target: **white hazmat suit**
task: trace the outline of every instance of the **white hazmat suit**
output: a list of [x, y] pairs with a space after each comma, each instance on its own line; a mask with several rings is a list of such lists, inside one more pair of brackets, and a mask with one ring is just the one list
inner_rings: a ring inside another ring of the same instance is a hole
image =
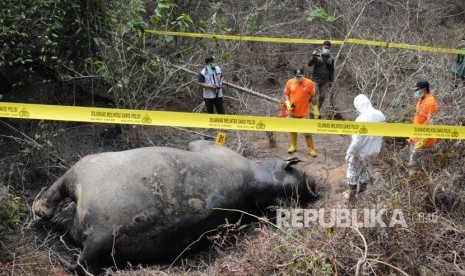
[[[346, 154], [346, 161], [348, 161], [347, 180], [348, 185], [352, 185], [367, 184], [371, 182], [371, 166], [368, 161], [368, 157], [376, 155], [380, 152], [382, 143], [382, 137], [378, 136], [370, 136], [352, 135], [351, 143]], [[360, 94], [354, 98], [354, 106], [358, 114], [359, 114], [355, 121], [358, 122], [385, 122], [385, 117], [382, 112], [373, 108], [370, 101], [366, 95]]]

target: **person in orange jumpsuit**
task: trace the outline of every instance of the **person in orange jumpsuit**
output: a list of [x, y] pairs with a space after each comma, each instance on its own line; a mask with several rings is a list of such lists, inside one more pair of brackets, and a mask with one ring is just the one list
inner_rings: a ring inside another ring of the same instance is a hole
[[[313, 104], [313, 115], [316, 120], [319, 116], [319, 112], [317, 104], [317, 100], [314, 83], [308, 78], [304, 77], [304, 70], [302, 66], [297, 66], [294, 71], [294, 78], [288, 80], [284, 89], [285, 102], [288, 112], [288, 118], [308, 119], [310, 112], [309, 104]], [[311, 134], [304, 134], [306, 140], [308, 151], [312, 157], [316, 157], [317, 155], [314, 149], [313, 140]], [[293, 153], [296, 151], [297, 137], [297, 132], [291, 132], [290, 137], [291, 145], [287, 153]]]
[[[434, 117], [439, 114], [439, 106], [430, 90], [430, 83], [426, 80], [424, 79], [417, 81], [413, 97], [418, 100], [414, 117], [413, 124], [419, 124], [423, 125], [428, 124], [433, 124]], [[410, 157], [409, 164], [414, 172], [423, 167], [421, 158], [427, 151], [435, 146], [437, 139], [435, 138], [424, 138], [412, 137], [409, 139], [410, 143]]]

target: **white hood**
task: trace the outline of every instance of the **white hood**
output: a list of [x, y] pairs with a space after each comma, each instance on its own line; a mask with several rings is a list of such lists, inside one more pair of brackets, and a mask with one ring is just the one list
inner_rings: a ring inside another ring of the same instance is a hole
[[356, 119], [357, 122], [383, 122], [385, 121], [385, 117], [380, 111], [373, 108], [371, 103], [367, 96], [363, 94], [358, 94], [354, 99], [354, 106], [358, 112], [360, 114], [359, 115]]
[[[382, 137], [376, 136], [371, 136], [353, 135], [351, 143], [347, 151], [347, 155], [350, 156], [358, 155], [364, 158], [364, 157], [379, 153], [381, 148], [382, 142]], [[366, 95], [361, 94], [354, 97], [354, 106], [360, 114], [356, 119], [357, 122], [385, 122], [385, 118], [384, 114], [380, 111], [373, 108], [370, 101]]]
[[354, 106], [359, 113], [360, 114], [364, 113], [364, 112], [369, 110], [372, 109], [372, 106], [370, 101], [367, 96], [363, 94], [360, 94], [354, 98]]

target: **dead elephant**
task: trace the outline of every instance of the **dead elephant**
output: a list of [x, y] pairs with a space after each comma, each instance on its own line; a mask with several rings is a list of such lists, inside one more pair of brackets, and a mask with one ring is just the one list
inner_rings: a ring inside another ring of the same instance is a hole
[[172, 261], [189, 245], [205, 232], [221, 225], [232, 212], [219, 211], [213, 208], [239, 209], [250, 212], [256, 206], [265, 206], [276, 203], [276, 198], [296, 196], [309, 197], [315, 188], [315, 181], [293, 166], [297, 162], [273, 159], [257, 163], [246, 158], [232, 150], [216, 145], [210, 141], [196, 141], [189, 144], [190, 151], [164, 147], [149, 147], [117, 152], [108, 152], [86, 156], [79, 161], [51, 186], [33, 205], [33, 212], [40, 217], [48, 219], [52, 218], [59, 203], [65, 198], [69, 197], [76, 203], [74, 214], [70, 221], [68, 233], [73, 241], [82, 249], [78, 261], [82, 264], [103, 266], [113, 259], [122, 264], [129, 262], [134, 264]]

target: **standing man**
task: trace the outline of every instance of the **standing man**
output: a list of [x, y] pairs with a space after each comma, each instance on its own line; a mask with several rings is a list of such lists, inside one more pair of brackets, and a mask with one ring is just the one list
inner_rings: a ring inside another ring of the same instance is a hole
[[[317, 119], [319, 115], [314, 85], [312, 81], [304, 76], [304, 70], [302, 66], [298, 66], [294, 71], [294, 78], [288, 80], [284, 89], [285, 102], [288, 112], [288, 118], [296, 118], [300, 119], [305, 118], [309, 119], [310, 110], [309, 105], [312, 104], [313, 108], [314, 118]], [[313, 140], [311, 134], [304, 134], [306, 140], [308, 151], [312, 157], [316, 157], [317, 155], [314, 149]], [[297, 137], [297, 132], [291, 132], [290, 137], [291, 145], [287, 153], [293, 153], [296, 151]]]
[[199, 81], [198, 85], [203, 88], [203, 96], [208, 113], [213, 114], [214, 112], [214, 106], [218, 114], [225, 114], [223, 102], [223, 94], [222, 89], [223, 77], [222, 72], [220, 67], [216, 65], [215, 61], [213, 56], [207, 56], [205, 60], [206, 66], [199, 74], [198, 77]]
[[[456, 59], [456, 63], [454, 65], [452, 69], [454, 81], [453, 85], [455, 89], [456, 88], [458, 87], [458, 82], [461, 82], [461, 86], [465, 86], [465, 54], [458, 54]], [[457, 49], [465, 51], [465, 37], [460, 40], [458, 44]]]
[[312, 80], [314, 81], [318, 98], [318, 107], [320, 110], [326, 97], [327, 91], [332, 87], [332, 83], [334, 79], [334, 59], [330, 55], [331, 41], [324, 41], [323, 48], [321, 52], [314, 50], [312, 54], [312, 59], [309, 59], [308, 66], [313, 68]]
[[[382, 144], [382, 137], [376, 136], [368, 136], [352, 135], [352, 139], [345, 158], [348, 163], [347, 178], [347, 183], [349, 187], [345, 194], [351, 203], [354, 199], [355, 201], [356, 194], [364, 191], [368, 184], [372, 182], [371, 163], [370, 165], [369, 157], [379, 154]], [[358, 122], [385, 122], [385, 117], [382, 112], [372, 107], [371, 103], [367, 96], [363, 94], [360, 94], [354, 98], [354, 106], [358, 115], [355, 121]]]
[[[424, 125], [429, 124], [433, 124], [434, 117], [439, 114], [439, 107], [434, 97], [430, 91], [430, 83], [426, 80], [418, 80], [415, 86], [415, 90], [413, 94], [413, 97], [418, 100], [414, 117], [413, 124], [419, 124]], [[436, 144], [437, 140], [436, 138], [424, 138], [412, 137], [409, 139], [410, 149], [409, 147], [410, 154], [409, 163], [411, 170], [409, 178], [415, 178], [416, 173], [420, 172], [419, 170], [423, 167], [422, 162], [425, 162], [422, 157]]]

